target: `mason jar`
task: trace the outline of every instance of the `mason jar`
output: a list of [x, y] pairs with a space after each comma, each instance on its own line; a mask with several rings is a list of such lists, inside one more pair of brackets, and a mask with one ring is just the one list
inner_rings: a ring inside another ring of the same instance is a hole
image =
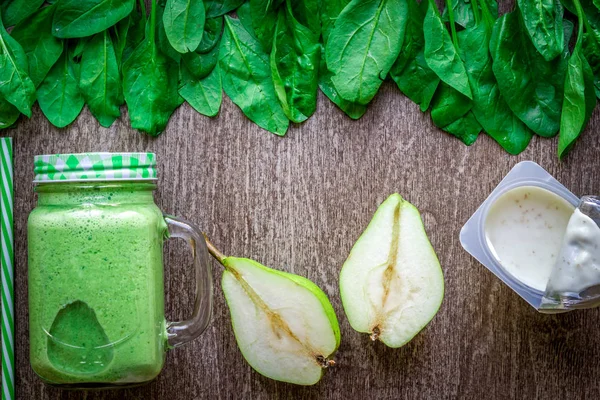
[[[56, 386], [74, 388], [94, 388], [128, 386], [143, 384], [155, 378], [162, 369], [166, 350], [183, 344], [199, 336], [209, 324], [212, 305], [212, 281], [205, 241], [199, 229], [185, 220], [163, 214], [153, 201], [157, 178], [156, 159], [153, 153], [85, 153], [35, 156], [35, 183], [38, 201], [28, 220], [28, 265], [30, 361], [33, 369], [45, 382]], [[171, 236], [185, 239], [191, 247], [195, 272], [196, 296], [190, 320], [178, 322], [166, 322], [164, 312], [163, 241]]]

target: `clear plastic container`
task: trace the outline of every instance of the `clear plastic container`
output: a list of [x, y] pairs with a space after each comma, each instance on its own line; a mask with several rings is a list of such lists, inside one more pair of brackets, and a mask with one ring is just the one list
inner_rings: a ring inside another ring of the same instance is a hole
[[571, 192], [539, 165], [530, 161], [525, 161], [517, 164], [498, 185], [462, 228], [460, 235], [460, 241], [465, 250], [469, 253], [538, 311], [543, 312], [555, 312], [568, 311], [564, 309], [541, 309], [545, 291], [535, 289], [523, 283], [506, 270], [495, 256], [486, 237], [484, 225], [491, 206], [504, 194], [515, 188], [527, 186], [533, 186], [545, 189], [559, 196], [575, 207], [579, 204], [579, 198]]

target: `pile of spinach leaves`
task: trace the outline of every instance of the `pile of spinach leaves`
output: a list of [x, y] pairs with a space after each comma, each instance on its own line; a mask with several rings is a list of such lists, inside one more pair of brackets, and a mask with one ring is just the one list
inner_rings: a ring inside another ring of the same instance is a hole
[[142, 0], [0, 0], [0, 129], [14, 126], [21, 114], [30, 117], [35, 101], [51, 123], [62, 128], [75, 121], [85, 104], [101, 125], [109, 128], [121, 114], [121, 106], [126, 105], [132, 128], [155, 136], [164, 130], [174, 110], [185, 102], [203, 115], [213, 117], [219, 112], [224, 92], [256, 125], [283, 136], [291, 123], [303, 123], [316, 111], [319, 89], [352, 119], [360, 119], [386, 79], [394, 80], [401, 92], [430, 114], [435, 125], [471, 146], [483, 131], [513, 155], [525, 150], [534, 134], [548, 138], [560, 132], [558, 157], [566, 155], [587, 124], [600, 94], [600, 0], [516, 0], [513, 11], [499, 17], [496, 0], [447, 0], [443, 14], [433, 0]]

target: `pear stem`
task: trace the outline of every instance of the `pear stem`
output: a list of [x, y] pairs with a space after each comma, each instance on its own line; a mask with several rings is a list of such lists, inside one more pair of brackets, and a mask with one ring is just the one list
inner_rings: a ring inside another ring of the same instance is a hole
[[226, 256], [219, 251], [210, 241], [208, 237], [204, 232], [203, 234], [206, 244], [208, 251], [218, 262], [224, 266], [226, 265], [224, 263]]
[[371, 336], [370, 334], [370, 338], [373, 342], [374, 341], [378, 340], [381, 332], [379, 328], [379, 327], [376, 326], [372, 331]]
[[324, 369], [335, 366], [336, 362], [332, 359], [329, 359], [320, 355], [316, 357], [318, 364]]

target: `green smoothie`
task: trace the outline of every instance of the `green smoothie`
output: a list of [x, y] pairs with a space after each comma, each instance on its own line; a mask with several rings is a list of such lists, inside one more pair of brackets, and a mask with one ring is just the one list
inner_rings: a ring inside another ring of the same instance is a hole
[[113, 182], [91, 183], [50, 183], [38, 185], [38, 205], [30, 215], [28, 224], [29, 276], [30, 359], [33, 369], [41, 378], [50, 383], [77, 387], [84, 383], [89, 386], [106, 386], [138, 384], [152, 380], [160, 371], [163, 365], [166, 346], [162, 251], [167, 228], [161, 212], [154, 203], [152, 192], [155, 187], [152, 183]]

